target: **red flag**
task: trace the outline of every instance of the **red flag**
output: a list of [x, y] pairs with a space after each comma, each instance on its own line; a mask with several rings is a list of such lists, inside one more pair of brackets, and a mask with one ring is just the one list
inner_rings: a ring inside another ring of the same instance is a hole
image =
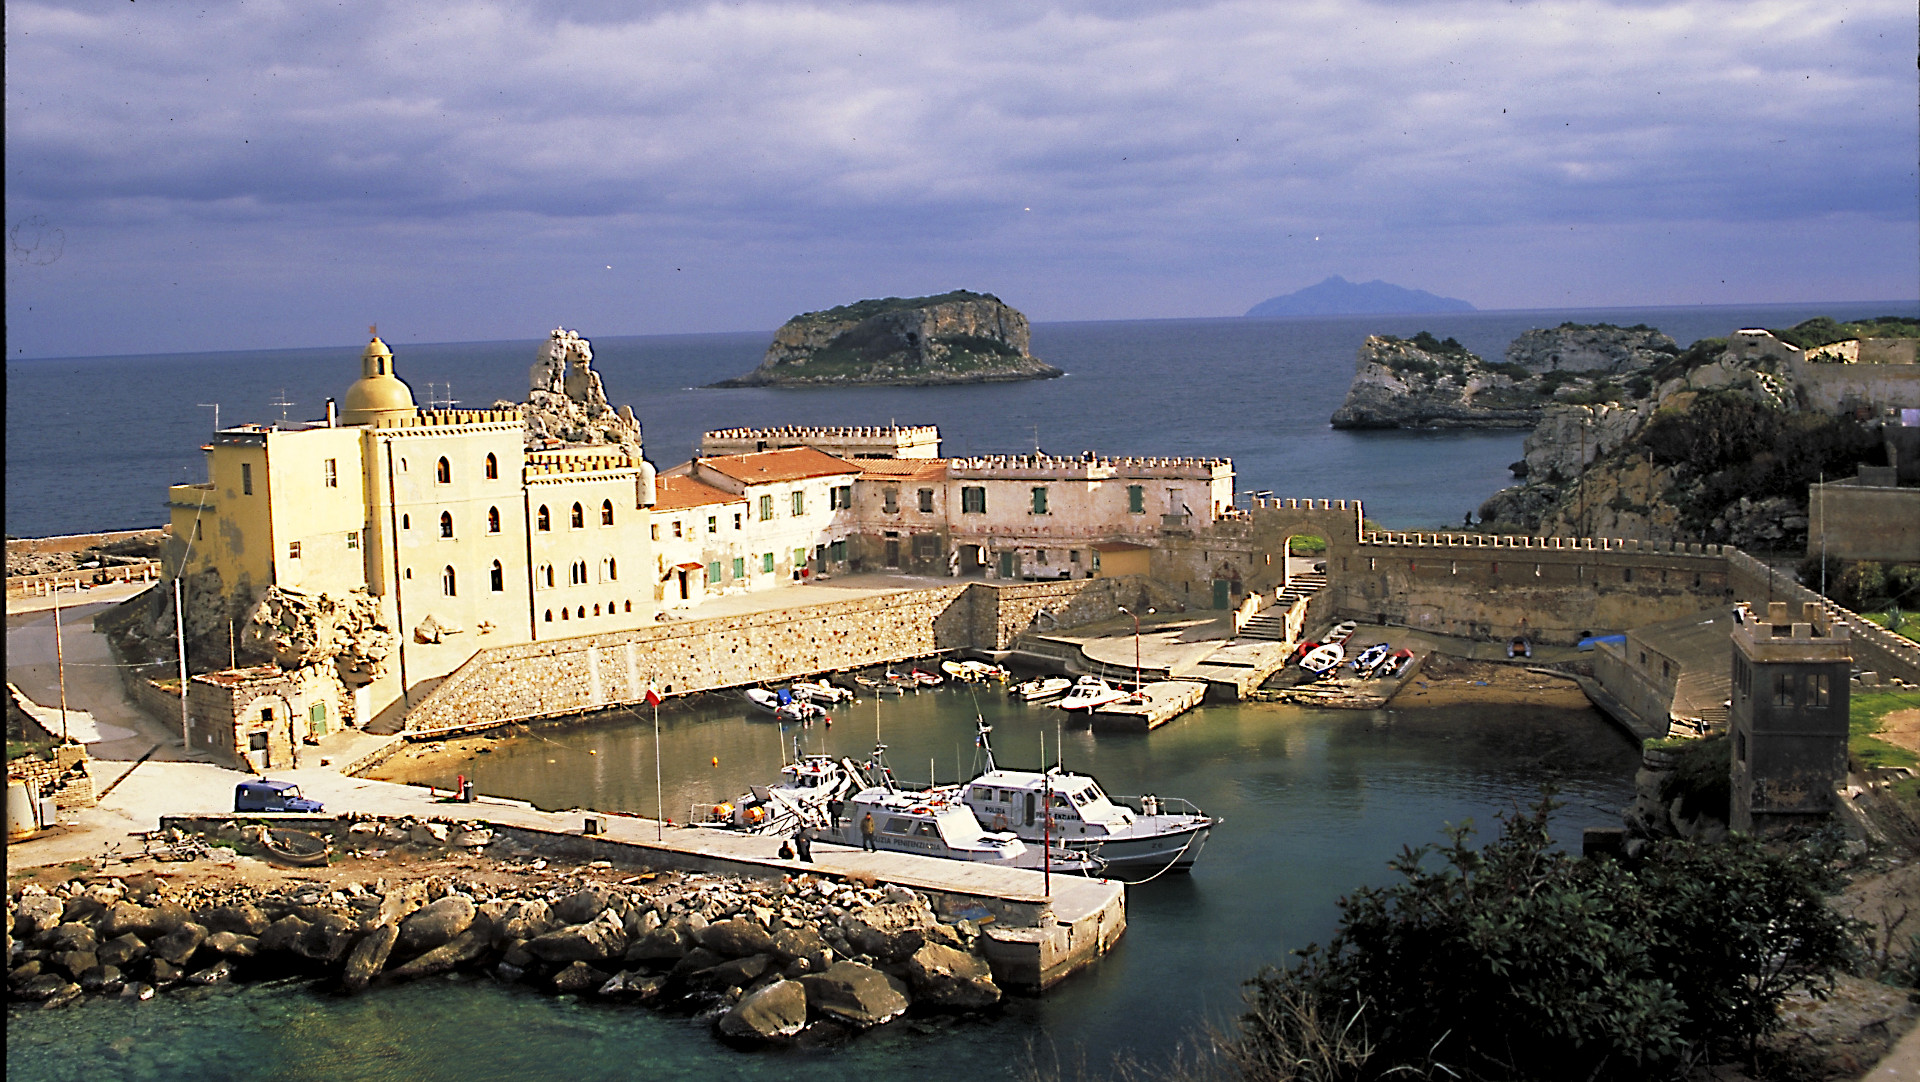
[[653, 681], [650, 680], [647, 686], [645, 694], [645, 700], [651, 706], [656, 707], [661, 703], [662, 698]]

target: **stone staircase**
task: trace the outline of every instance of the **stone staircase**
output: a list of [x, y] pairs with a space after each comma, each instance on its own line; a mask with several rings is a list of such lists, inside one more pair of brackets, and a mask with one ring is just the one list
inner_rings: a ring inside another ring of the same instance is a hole
[[1239, 631], [1239, 637], [1283, 641], [1287, 641], [1287, 622], [1284, 614], [1292, 609], [1294, 605], [1312, 596], [1327, 585], [1327, 574], [1320, 572], [1301, 572], [1291, 577], [1286, 588], [1277, 595], [1275, 604], [1247, 620]]

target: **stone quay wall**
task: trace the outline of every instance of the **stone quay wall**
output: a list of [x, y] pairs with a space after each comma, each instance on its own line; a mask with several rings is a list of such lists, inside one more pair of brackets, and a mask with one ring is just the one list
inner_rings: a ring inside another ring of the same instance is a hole
[[1463, 637], [1489, 639], [1523, 636], [1542, 643], [1570, 645], [1590, 631], [1633, 627], [1678, 618], [1733, 599], [1725, 547], [1714, 545], [1611, 539], [1536, 537], [1477, 534], [1368, 532], [1348, 552], [1329, 558], [1329, 584], [1323, 594], [1339, 614]]
[[1113, 615], [1114, 606], [1165, 593], [1141, 577], [1005, 585], [976, 582], [702, 620], [678, 621], [648, 628], [483, 650], [444, 680], [408, 711], [406, 729], [413, 733], [441, 735], [527, 719], [570, 715], [641, 702], [650, 679], [664, 694], [676, 696], [874, 666], [957, 651], [1005, 649], [1046, 611], [1055, 626], [1075, 626]]

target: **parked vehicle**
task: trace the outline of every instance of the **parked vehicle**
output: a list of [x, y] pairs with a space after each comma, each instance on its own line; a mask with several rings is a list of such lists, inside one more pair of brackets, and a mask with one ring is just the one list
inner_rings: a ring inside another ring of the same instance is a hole
[[278, 812], [317, 813], [323, 810], [322, 802], [305, 798], [296, 783], [260, 778], [239, 783], [235, 789], [234, 812]]

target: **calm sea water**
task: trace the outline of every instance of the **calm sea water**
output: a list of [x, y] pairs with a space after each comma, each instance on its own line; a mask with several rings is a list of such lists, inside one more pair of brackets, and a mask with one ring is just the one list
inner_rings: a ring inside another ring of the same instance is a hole
[[[1744, 325], [1786, 326], [1815, 314], [1854, 317], [1920, 310], [1910, 303], [1511, 312], [1273, 320], [1224, 319], [1042, 324], [1033, 328], [1033, 352], [1070, 372], [1061, 380], [954, 388], [766, 389], [705, 390], [702, 385], [750, 370], [760, 361], [771, 333], [630, 337], [590, 336], [611, 399], [632, 405], [646, 429], [648, 456], [662, 469], [687, 459], [703, 430], [737, 425], [927, 423], [940, 426], [948, 454], [1028, 451], [1227, 456], [1236, 460], [1239, 489], [1299, 497], [1363, 499], [1372, 519], [1393, 529], [1449, 526], [1511, 479], [1505, 467], [1522, 456], [1519, 433], [1336, 432], [1326, 425], [1352, 377], [1357, 348], [1369, 333], [1450, 335], [1491, 359], [1524, 330], [1571, 321], [1658, 325], [1682, 344]], [[19, 537], [160, 525], [166, 485], [205, 479], [201, 445], [213, 428], [215, 402], [222, 424], [279, 420], [316, 418], [358, 375], [358, 347], [7, 362], [5, 530]], [[418, 345], [395, 341], [396, 366], [421, 403], [450, 398], [474, 409], [521, 396], [540, 340]]]
[[[485, 982], [430, 982], [344, 1001], [291, 984], [195, 1000], [167, 994], [138, 1007], [109, 1001], [60, 1012], [11, 1011], [8, 1029], [9, 1079], [305, 1077], [388, 1082], [629, 1078], [687, 1079], [1008, 1078], [1036, 1047], [1102, 1065], [1115, 1050], [1150, 1058], [1165, 1055], [1203, 1023], [1232, 1016], [1242, 979], [1333, 930], [1336, 899], [1360, 883], [1381, 881], [1403, 842], [1436, 840], [1440, 825], [1470, 819], [1490, 827], [1496, 813], [1532, 798], [1541, 779], [1556, 780], [1568, 805], [1555, 817], [1558, 835], [1576, 840], [1580, 826], [1617, 822], [1638, 756], [1627, 740], [1591, 711], [1506, 708], [1353, 713], [1248, 704], [1203, 708], [1144, 738], [1064, 732], [1066, 765], [1096, 775], [1111, 792], [1183, 796], [1223, 819], [1194, 872], [1129, 889], [1129, 930], [1114, 954], [1041, 999], [1015, 999], [991, 1018], [906, 1022], [826, 1052], [745, 1054], [726, 1050], [692, 1019], [548, 997]], [[554, 808], [581, 804], [649, 812], [654, 808], [652, 722], [622, 712], [570, 730], [552, 728], [494, 743], [494, 750], [422, 774], [445, 783], [464, 771], [486, 792], [517, 795]], [[930, 757], [944, 780], [970, 755], [975, 710], [991, 721], [1001, 762], [1026, 768], [1059, 751], [1055, 710], [1009, 703], [996, 694], [940, 689], [881, 704], [880, 730], [902, 777], [925, 777]], [[668, 812], [735, 793], [773, 776], [781, 760], [781, 730], [730, 705], [663, 713], [662, 746]], [[810, 732], [806, 749], [863, 757], [875, 739], [874, 703], [869, 699]]]

